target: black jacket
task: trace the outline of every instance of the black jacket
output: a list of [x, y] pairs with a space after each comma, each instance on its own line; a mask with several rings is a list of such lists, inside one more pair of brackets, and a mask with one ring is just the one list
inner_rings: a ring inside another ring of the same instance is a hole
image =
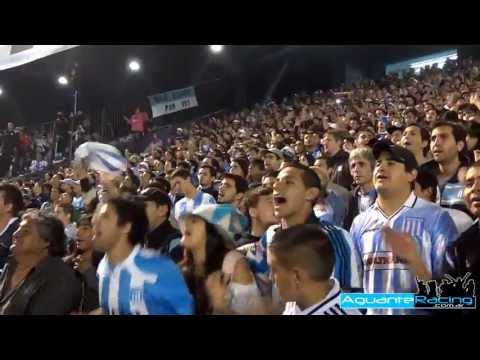
[[461, 234], [459, 238], [452, 244], [448, 247], [446, 252], [445, 267], [444, 271], [454, 277], [463, 277], [467, 272], [471, 272], [471, 278], [475, 279], [476, 287], [476, 296], [479, 297], [480, 293], [480, 224], [478, 219], [468, 230]]
[[[351, 204], [347, 212], [347, 214], [344, 221], [344, 229], [349, 230], [355, 218], [360, 212], [359, 213], [358, 201], [360, 188], [356, 187], [352, 192], [352, 197]], [[375, 198], [374, 202], [376, 200], [376, 196]]]
[[183, 251], [179, 241], [181, 235], [171, 224], [167, 219], [166, 221], [159, 226], [154, 230], [147, 235], [146, 247], [150, 249], [159, 250], [161, 254], [167, 256], [171, 257], [173, 261], [177, 262], [181, 260], [183, 256]]
[[207, 188], [204, 188], [200, 186], [199, 185], [198, 190], [202, 191], [202, 192], [210, 194], [216, 201], [218, 198], [218, 192], [213, 185]]
[[3, 268], [10, 254], [10, 247], [12, 243], [12, 237], [14, 232], [18, 229], [20, 221], [20, 219], [16, 219], [15, 221], [11, 223], [7, 229], [0, 235], [0, 269]]
[[37, 265], [27, 276], [23, 283], [15, 289], [7, 291], [9, 279], [13, 272], [16, 265], [14, 258], [6, 265], [0, 277], [0, 314], [15, 315], [67, 315], [77, 310], [80, 304], [82, 289], [81, 281], [77, 277], [74, 272], [68, 265], [63, 262], [61, 258], [48, 256]]
[[341, 150], [332, 157], [327, 159], [327, 163], [328, 167], [332, 169], [331, 180], [335, 183], [349, 190], [351, 189], [353, 183], [353, 179], [350, 173], [349, 165], [348, 161], [349, 157], [348, 153], [342, 150]]

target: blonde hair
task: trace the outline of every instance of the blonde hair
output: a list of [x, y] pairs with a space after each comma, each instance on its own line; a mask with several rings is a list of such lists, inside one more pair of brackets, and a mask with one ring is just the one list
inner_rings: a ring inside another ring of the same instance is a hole
[[349, 165], [352, 160], [357, 159], [363, 159], [368, 161], [373, 169], [375, 166], [375, 159], [373, 153], [373, 152], [370, 148], [366, 147], [360, 147], [362, 148], [357, 148], [351, 151], [349, 157]]

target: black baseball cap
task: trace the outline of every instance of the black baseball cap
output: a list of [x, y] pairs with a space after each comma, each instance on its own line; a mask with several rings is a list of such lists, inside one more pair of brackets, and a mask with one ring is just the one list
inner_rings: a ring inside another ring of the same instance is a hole
[[408, 172], [409, 171], [414, 170], [418, 170], [418, 164], [412, 152], [402, 147], [390, 143], [385, 141], [378, 141], [373, 147], [373, 154], [376, 160], [377, 160], [383, 152], [388, 152], [391, 156], [391, 160], [404, 164]]
[[167, 205], [170, 209], [172, 205], [169, 197], [166, 193], [161, 190], [157, 188], [150, 187], [145, 189], [138, 195], [138, 199], [145, 202], [150, 201], [154, 202], [158, 205]]

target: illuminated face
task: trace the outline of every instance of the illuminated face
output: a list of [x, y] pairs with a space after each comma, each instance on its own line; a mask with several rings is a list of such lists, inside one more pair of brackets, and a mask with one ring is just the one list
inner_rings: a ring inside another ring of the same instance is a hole
[[306, 201], [306, 192], [307, 190], [304, 185], [301, 170], [290, 167], [280, 170], [280, 172], [273, 186], [274, 208], [276, 218], [287, 218], [301, 211]]
[[416, 126], [409, 126], [403, 131], [402, 137], [400, 141], [400, 145], [415, 154], [422, 152], [424, 147], [427, 146], [423, 140], [422, 141], [421, 130]]
[[340, 150], [342, 146], [342, 142], [340, 141], [336, 141], [336, 140], [333, 135], [329, 134], [325, 134], [322, 140], [322, 144], [324, 148], [324, 152], [326, 156], [333, 156]]
[[391, 195], [397, 192], [401, 192], [408, 188], [409, 190], [411, 187], [410, 183], [416, 178], [416, 174], [407, 172], [404, 164], [398, 162], [391, 159], [391, 155], [387, 152], [385, 152], [377, 159], [373, 174], [374, 178], [374, 186], [379, 194]]
[[221, 203], [233, 203], [237, 194], [237, 192], [234, 179], [229, 178], [224, 178], [221, 182], [219, 187], [218, 198], [218, 202]]
[[467, 207], [473, 216], [480, 219], [480, 167], [476, 166], [477, 167], [472, 167], [467, 171], [465, 179], [464, 198]]
[[457, 157], [460, 150], [459, 144], [456, 143], [453, 133], [453, 129], [448, 126], [441, 126], [433, 130], [431, 136], [430, 149], [432, 153], [434, 160], [438, 163], [449, 163]]
[[366, 158], [355, 157], [350, 162], [350, 171], [353, 178], [356, 184], [362, 186], [371, 182], [373, 177], [373, 170], [371, 165]]

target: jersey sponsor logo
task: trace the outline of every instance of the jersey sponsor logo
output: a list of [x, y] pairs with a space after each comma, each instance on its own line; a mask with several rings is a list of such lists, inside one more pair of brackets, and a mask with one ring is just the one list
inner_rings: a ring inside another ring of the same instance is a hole
[[408, 268], [406, 260], [393, 254], [392, 252], [375, 252], [373, 253], [368, 253], [364, 254], [363, 261], [365, 265], [365, 271], [382, 270], [392, 270], [396, 269], [403, 270], [407, 270]]

